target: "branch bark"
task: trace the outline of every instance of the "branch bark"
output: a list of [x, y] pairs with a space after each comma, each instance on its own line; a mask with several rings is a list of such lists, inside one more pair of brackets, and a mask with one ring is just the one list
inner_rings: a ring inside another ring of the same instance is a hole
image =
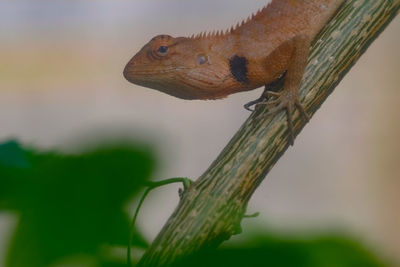
[[[185, 191], [178, 206], [139, 263], [139, 266], [166, 266], [181, 258], [189, 255], [204, 248], [215, 247], [232, 236], [241, 232], [240, 223], [246, 210], [248, 202], [254, 192], [269, 171], [288, 148], [288, 137], [285, 111], [275, 116], [267, 116], [263, 119], [256, 119], [267, 112], [266, 108], [260, 108], [249, 117], [218, 157], [203, 175]], [[400, 0], [347, 0], [334, 17], [314, 41], [307, 67], [300, 90], [300, 99], [305, 106], [308, 114], [314, 114], [344, 76], [372, 43], [398, 13], [400, 5]], [[293, 115], [296, 136], [305, 125], [296, 110]]]

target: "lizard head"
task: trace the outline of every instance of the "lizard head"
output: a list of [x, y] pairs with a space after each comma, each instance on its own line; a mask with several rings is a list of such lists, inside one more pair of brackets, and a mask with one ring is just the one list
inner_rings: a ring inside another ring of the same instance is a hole
[[176, 97], [187, 99], [212, 99], [225, 97], [231, 85], [229, 81], [230, 74], [229, 65], [229, 61], [218, 55], [210, 49], [211, 42], [207, 39], [179, 37], [177, 39], [167, 35], [160, 35], [155, 37], [149, 42], [129, 61], [124, 70], [124, 77], [130, 82], [142, 86], [158, 90]]

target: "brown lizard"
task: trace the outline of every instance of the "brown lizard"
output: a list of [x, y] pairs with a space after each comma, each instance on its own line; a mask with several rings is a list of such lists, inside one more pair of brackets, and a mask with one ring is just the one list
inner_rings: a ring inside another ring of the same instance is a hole
[[[260, 98], [245, 105], [247, 109], [256, 104], [267, 105], [271, 107], [267, 114], [273, 114], [286, 109], [288, 126], [290, 134], [290, 142], [293, 146], [294, 139], [292, 115], [296, 106], [306, 121], [310, 119], [298, 98], [298, 90], [306, 65], [310, 46], [313, 39], [334, 14], [337, 9], [345, 0], [272, 0], [269, 4], [240, 24], [224, 32], [201, 33], [195, 36], [174, 38], [168, 35], [160, 35], [153, 38], [129, 61], [124, 70], [124, 75], [127, 80], [135, 84], [158, 90], [182, 99], [219, 99], [233, 93], [250, 90], [265, 86], [265, 91]], [[274, 92], [274, 84], [285, 79], [282, 92]]]

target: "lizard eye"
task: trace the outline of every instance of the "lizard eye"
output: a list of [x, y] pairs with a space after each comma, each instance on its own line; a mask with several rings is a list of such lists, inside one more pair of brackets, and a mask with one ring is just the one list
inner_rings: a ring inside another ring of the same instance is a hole
[[168, 46], [160, 46], [157, 51], [157, 53], [161, 56], [166, 56], [168, 52]]
[[202, 65], [206, 63], [207, 61], [207, 59], [205, 55], [199, 55], [198, 54], [197, 59], [198, 64]]

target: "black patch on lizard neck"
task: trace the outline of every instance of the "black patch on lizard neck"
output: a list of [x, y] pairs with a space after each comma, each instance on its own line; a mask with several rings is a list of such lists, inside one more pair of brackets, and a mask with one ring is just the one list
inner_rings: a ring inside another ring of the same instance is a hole
[[248, 72], [248, 67], [247, 69], [248, 61], [245, 57], [241, 57], [237, 55], [235, 55], [229, 60], [230, 68], [231, 73], [235, 79], [239, 82], [244, 83], [249, 83]]

